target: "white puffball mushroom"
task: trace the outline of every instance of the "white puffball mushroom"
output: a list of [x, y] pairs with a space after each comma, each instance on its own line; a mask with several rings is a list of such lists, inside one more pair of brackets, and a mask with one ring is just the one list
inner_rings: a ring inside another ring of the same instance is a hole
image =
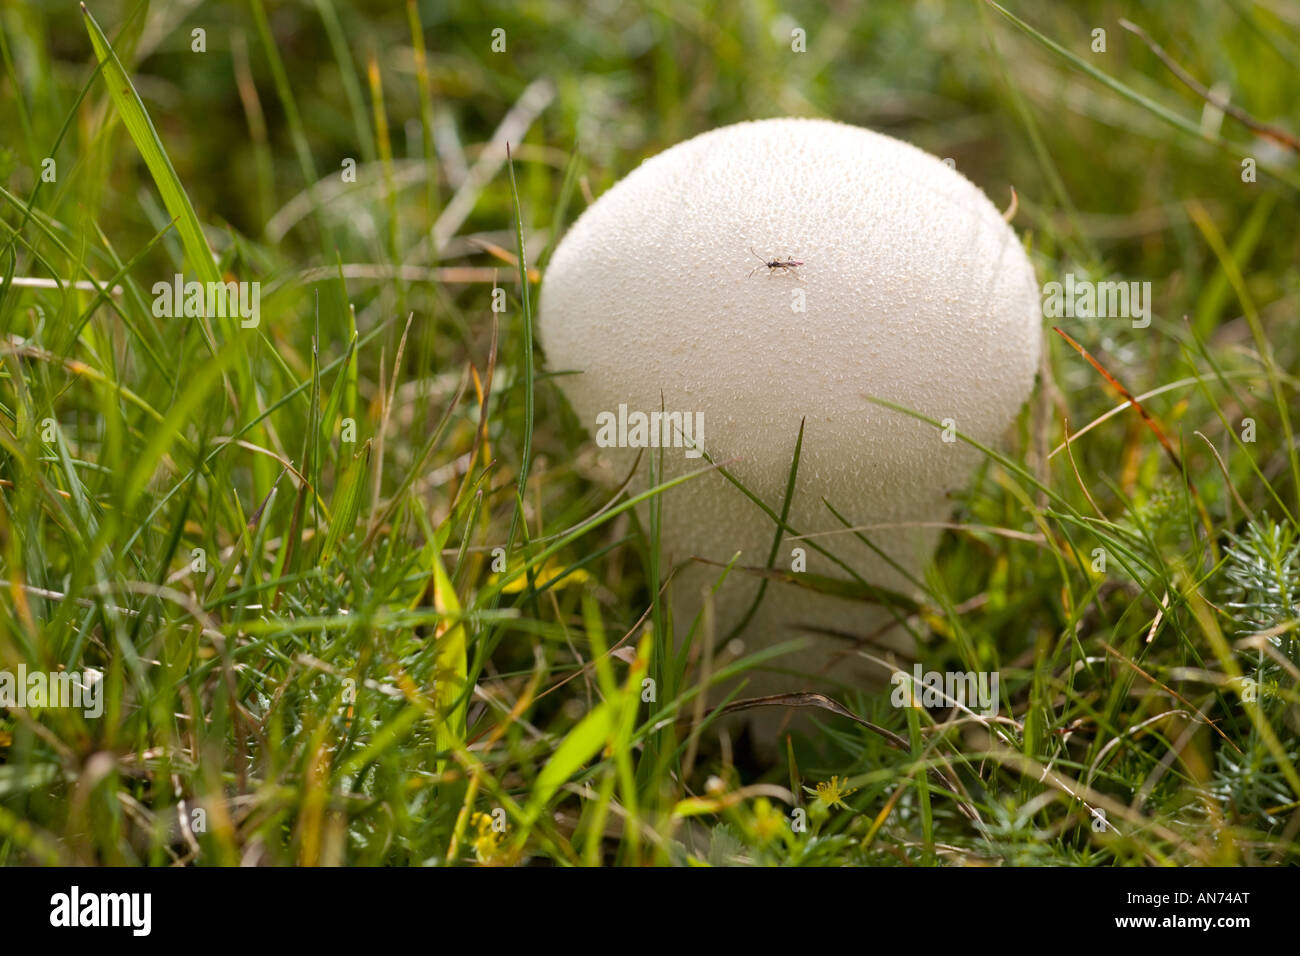
[[[703, 449], [779, 515], [801, 420], [806, 422], [789, 525], [820, 543], [873, 585], [915, 594], [941, 530], [981, 454], [952, 432], [996, 446], [1031, 392], [1041, 350], [1040, 296], [1032, 266], [1010, 226], [982, 191], [934, 155], [867, 129], [821, 120], [779, 119], [736, 124], [697, 136], [645, 161], [584, 212], [558, 247], [543, 280], [538, 336], [557, 379], [580, 421], [605, 444], [619, 432], [606, 426], [620, 415], [664, 411], [702, 417]], [[895, 617], [879, 607], [775, 581], [739, 637], [746, 652], [801, 637], [804, 645], [751, 676], [742, 696], [814, 689], [832, 682], [859, 686], [883, 683], [889, 673], [855, 652], [910, 646], [901, 627], [871, 638]], [[677, 632], [684, 635], [721, 568], [691, 558], [765, 567], [776, 530], [775, 523], [722, 476], [710, 471], [663, 494], [661, 540], [664, 568], [682, 564], [672, 588]], [[734, 569], [714, 599], [714, 634], [719, 643], [744, 619], [759, 585], [758, 576]], [[849, 578], [805, 541], [785, 537], [773, 567], [791, 572], [805, 550], [807, 573]], [[670, 446], [661, 450], [666, 479], [708, 466], [707, 461]], [[903, 574], [844, 528], [824, 503], [828, 502], [897, 564]], [[866, 395], [892, 402], [951, 425], [946, 431], [872, 402]], [[641, 448], [606, 447], [614, 469], [626, 472]], [[628, 428], [623, 444], [647, 444], [647, 436]], [[763, 262], [797, 260], [801, 266], [768, 268]]]

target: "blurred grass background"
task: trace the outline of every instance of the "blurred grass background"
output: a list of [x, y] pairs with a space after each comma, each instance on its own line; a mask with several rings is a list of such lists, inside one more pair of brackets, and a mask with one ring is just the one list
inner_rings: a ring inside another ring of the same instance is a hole
[[[1190, 74], [1264, 123], [1297, 129], [1300, 5], [1283, 1], [1009, 4], [1028, 32], [990, 4], [965, 0], [876, 3], [109, 3], [89, 4], [157, 132], [153, 148], [132, 134], [126, 85], [96, 68], [92, 26], [75, 3], [0, 1], [0, 349], [0, 667], [101, 669], [109, 695], [103, 720], [50, 709], [0, 709], [0, 860], [9, 863], [903, 863], [1294, 863], [1300, 824], [1296, 726], [1297, 487], [1289, 418], [1296, 406], [1298, 259], [1296, 153], [1209, 107], [1119, 20], [1135, 22]], [[650, 608], [648, 543], [622, 504], [584, 527], [611, 499], [596, 455], [525, 343], [531, 316], [520, 293], [519, 236], [533, 272], [581, 209], [647, 156], [716, 125], [779, 115], [819, 116], [875, 128], [947, 158], [1002, 206], [1019, 194], [1017, 220], [1044, 282], [1073, 274], [1153, 283], [1152, 328], [1079, 321], [1061, 325], [1136, 395], [1172, 385], [1144, 403], [1179, 445], [1195, 494], [1131, 409], [1073, 443], [1074, 466], [1045, 452], [1120, 403], [1101, 375], [1050, 331], [1042, 392], [1026, 412], [1010, 467], [991, 465], [958, 507], [957, 521], [1041, 534], [1046, 545], [967, 531], [944, 537], [923, 616], [927, 667], [1000, 670], [1012, 723], [999, 731], [946, 725], [841, 687], [841, 701], [906, 741], [905, 747], [827, 713], [821, 734], [794, 736], [777, 767], [755, 765], [691, 732], [699, 661], [684, 659], [652, 706], [638, 700], [639, 676], [665, 648], [665, 617]], [[154, 317], [152, 283], [202, 274], [156, 172], [164, 153], [223, 276], [262, 283], [260, 326]], [[1098, 574], [1088, 558], [1097, 543], [1126, 557]], [[1243, 674], [1266, 687], [1258, 702], [1239, 699]], [[492, 548], [505, 546], [510, 573], [494, 575]], [[793, 29], [806, 30], [807, 53], [791, 53]], [[1242, 418], [1256, 420], [1256, 441], [1240, 441]], [[493, 286], [506, 290], [508, 309], [492, 312]]]

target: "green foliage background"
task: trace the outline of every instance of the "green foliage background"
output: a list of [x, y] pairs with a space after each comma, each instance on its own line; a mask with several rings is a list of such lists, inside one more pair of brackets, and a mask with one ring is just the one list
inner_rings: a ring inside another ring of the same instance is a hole
[[[259, 863], [1252, 864], [1296, 862], [1300, 818], [1296, 731], [1300, 475], [1293, 436], [1300, 292], [1296, 150], [1206, 106], [1120, 18], [1134, 22], [1190, 74], [1265, 125], [1300, 129], [1300, 12], [1286, 2], [886, 3], [244, 2], [96, 3], [0, 3], [0, 668], [101, 670], [107, 693], [103, 719], [51, 708], [0, 708], [0, 861], [7, 863]], [[1156, 318], [1149, 329], [1077, 320], [1061, 324], [1160, 423], [1176, 456], [1066, 341], [1050, 332], [1044, 379], [1007, 458], [991, 462], [955, 509], [963, 530], [945, 535], [917, 620], [927, 668], [1000, 671], [1007, 722], [954, 722], [845, 687], [835, 698], [886, 734], [829, 711], [783, 746], [778, 765], [750, 763], [696, 725], [699, 655], [670, 653], [668, 608], [653, 599], [654, 540], [600, 481], [594, 454], [530, 344], [518, 252], [525, 249], [531, 286], [568, 222], [641, 159], [715, 125], [778, 115], [822, 116], [874, 128], [948, 158], [999, 203], [1017, 190], [1019, 228], [1044, 282], [1066, 274], [1152, 282]], [[214, 273], [263, 284], [260, 325], [154, 316], [152, 283]], [[511, 135], [513, 168], [491, 142], [511, 111], [530, 115]], [[639, 698], [645, 673], [663, 678], [656, 702]], [[506, 542], [509, 573], [493, 574], [491, 549]], [[506, 313], [491, 312], [493, 284], [507, 291]], [[807, 53], [790, 53], [793, 28], [807, 31]]]

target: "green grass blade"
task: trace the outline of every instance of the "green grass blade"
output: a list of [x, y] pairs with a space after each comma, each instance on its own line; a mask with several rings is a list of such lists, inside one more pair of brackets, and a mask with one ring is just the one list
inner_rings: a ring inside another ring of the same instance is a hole
[[83, 3], [81, 7], [93, 48], [103, 70], [104, 80], [117, 112], [150, 172], [168, 211], [176, 220], [176, 227], [186, 254], [187, 261], [201, 282], [221, 282], [221, 276], [192, 205], [138, 93], [99, 25]]

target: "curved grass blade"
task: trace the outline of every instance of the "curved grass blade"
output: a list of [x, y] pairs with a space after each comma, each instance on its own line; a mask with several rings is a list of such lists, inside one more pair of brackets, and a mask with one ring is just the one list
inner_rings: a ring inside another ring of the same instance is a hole
[[81, 7], [93, 48], [103, 70], [104, 79], [117, 112], [147, 166], [168, 211], [177, 220], [176, 225], [188, 262], [202, 282], [221, 282], [221, 276], [193, 208], [144, 106], [129, 77], [97, 22], [82, 2]]

